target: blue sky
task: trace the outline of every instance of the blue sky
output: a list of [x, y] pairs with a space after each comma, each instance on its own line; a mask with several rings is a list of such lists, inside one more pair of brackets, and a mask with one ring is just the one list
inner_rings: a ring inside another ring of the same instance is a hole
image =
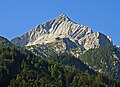
[[79, 24], [80, 24], [92, 27], [93, 31], [98, 31], [103, 33], [113, 38], [114, 44], [119, 45], [120, 45], [120, 39], [119, 41], [120, 35], [120, 0], [0, 0], [0, 35], [1, 35], [9, 39], [9, 40], [15, 37], [23, 34], [31, 29], [37, 25], [52, 19], [58, 16], [63, 13], [64, 13], [72, 20]]

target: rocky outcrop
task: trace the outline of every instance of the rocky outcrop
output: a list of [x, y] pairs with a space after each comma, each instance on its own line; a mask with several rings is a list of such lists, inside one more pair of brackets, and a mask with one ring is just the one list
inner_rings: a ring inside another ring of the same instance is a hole
[[89, 35], [87, 35], [87, 36], [82, 38], [82, 39], [79, 40], [79, 43], [82, 44], [83, 42], [83, 47], [87, 50], [91, 49], [92, 48], [97, 48], [103, 46], [111, 46], [112, 45], [112, 41], [111, 41], [107, 38], [108, 37], [103, 34], [99, 32], [94, 32], [96, 33], [93, 33]]
[[[106, 36], [103, 34], [99, 32], [95, 32], [95, 34], [90, 27], [88, 27], [81, 25], [77, 24], [69, 19], [65, 14], [63, 14], [59, 16], [52, 20], [45, 23], [39, 25], [34, 28], [30, 31], [23, 35], [19, 37], [17, 37], [11, 40], [11, 42], [18, 46], [27, 46], [39, 44], [44, 44], [54, 42], [57, 37], [62, 38], [68, 38], [73, 42], [77, 42], [76, 46], [77, 45], [80, 45], [81, 46], [87, 50], [93, 48], [97, 48], [101, 46], [112, 45], [112, 43], [111, 39]], [[68, 43], [67, 41], [67, 46], [71, 46], [72, 45], [68, 44]]]

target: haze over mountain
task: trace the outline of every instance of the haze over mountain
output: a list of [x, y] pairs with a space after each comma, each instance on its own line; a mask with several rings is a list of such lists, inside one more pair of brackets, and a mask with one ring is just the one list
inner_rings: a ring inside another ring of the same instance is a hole
[[65, 42], [67, 46], [73, 46], [68, 44], [70, 43], [70, 42], [75, 45], [77, 46], [75, 47], [80, 46], [84, 48], [84, 49], [88, 50], [92, 48], [97, 48], [103, 46], [111, 46], [113, 45], [112, 40], [110, 37], [103, 34], [99, 32], [93, 32], [91, 28], [86, 26], [77, 24], [71, 20], [70, 21], [69, 17], [64, 14], [61, 14], [61, 15], [52, 20], [39, 25], [32, 29], [28, 32], [19, 37], [17, 37], [11, 40], [11, 42], [18, 46], [27, 46], [39, 44], [44, 44], [53, 42], [58, 39], [60, 40], [60, 39], [64, 41]]

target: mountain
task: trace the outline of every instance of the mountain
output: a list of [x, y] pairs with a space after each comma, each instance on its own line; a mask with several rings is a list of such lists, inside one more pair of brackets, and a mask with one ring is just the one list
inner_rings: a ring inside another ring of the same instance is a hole
[[[89, 67], [80, 60], [78, 59], [73, 55], [72, 56], [71, 49], [67, 49], [67, 46], [63, 40], [57, 40], [57, 41], [50, 43], [39, 45], [41, 44], [37, 45], [35, 45], [24, 47], [29, 50], [36, 55], [39, 56], [44, 59], [51, 60], [51, 61], [59, 63], [65, 65], [73, 67], [79, 70], [84, 72], [88, 71], [89, 74], [94, 74], [97, 72], [93, 71], [95, 70], [89, 69]], [[71, 45], [70, 47], [73, 47], [74, 45], [73, 46]], [[69, 43], [69, 38], [68, 41]]]
[[87, 70], [90, 74], [94, 74], [95, 72], [104, 73], [104, 74], [116, 79], [120, 79], [120, 52], [118, 48], [119, 47], [113, 46], [104, 46], [99, 48], [93, 49], [91, 49], [87, 51], [79, 51], [81, 50], [80, 47], [78, 48], [73, 49], [69, 50], [67, 50], [63, 49], [67, 47], [63, 46], [62, 42], [58, 42], [60, 41], [57, 42], [49, 43], [45, 45], [36, 45], [28, 46], [25, 48], [29, 50], [33, 53], [43, 58], [50, 60], [54, 62], [59, 62], [57, 63], [63, 64], [69, 66], [71, 66], [81, 71], [85, 72]]
[[0, 46], [14, 46], [9, 40], [1, 36], [0, 37]]
[[[105, 35], [100, 32], [93, 32], [91, 28], [83, 25], [80, 25], [72, 21], [69, 17], [64, 14], [61, 15], [52, 20], [39, 25], [34, 28], [26, 33], [19, 37], [17, 37], [11, 40], [12, 43], [18, 46], [20, 46], [24, 47], [29, 50], [37, 56], [39, 56], [42, 58], [44, 58], [61, 64], [66, 65], [73, 67], [74, 67], [77, 69], [86, 72], [84, 71], [88, 70], [90, 74], [91, 72], [94, 73], [95, 71], [101, 73], [103, 73], [116, 79], [120, 79], [119, 71], [120, 67], [119, 69], [120, 61], [119, 63], [120, 56], [115, 56], [120, 54], [118, 47], [116, 48], [114, 48], [112, 41], [112, 39], [108, 36]], [[114, 55], [113, 51], [114, 49], [118, 50]], [[79, 66], [83, 66], [85, 68], [84, 69], [81, 67]], [[101, 61], [103, 62], [105, 63], [101, 63]], [[112, 63], [115, 62], [116, 64]]]
[[96, 48], [98, 49], [93, 49], [89, 50], [82, 55], [79, 56], [79, 57], [82, 62], [83, 60], [85, 64], [86, 64], [92, 69], [100, 73], [103, 73], [107, 75], [112, 77], [113, 78], [120, 79], [120, 52], [116, 46], [105, 46], [107, 47]]
[[81, 52], [85, 49], [83, 48], [78, 45], [75, 44], [77, 43], [75, 43], [70, 40], [68, 39], [70, 38], [65, 38], [63, 39], [55, 40], [55, 41], [50, 43], [44, 44], [40, 44], [28, 46], [25, 46], [25, 48], [31, 51], [35, 54], [40, 56], [42, 58], [49, 58], [53, 56], [54, 55], [60, 55], [58, 54], [63, 53], [67, 51], [72, 51], [73, 49], [77, 49]]
[[74, 56], [70, 53], [69, 52], [66, 52], [62, 53], [58, 55], [54, 55], [47, 60], [50, 60], [54, 62], [58, 62], [56, 63], [62, 64], [68, 66], [74, 67], [74, 68], [83, 72], [87, 72], [86, 71], [91, 75], [95, 75], [97, 73], [95, 71], [91, 69], [85, 64], [84, 63], [84, 62]]
[[[99, 32], [93, 32], [91, 28], [86, 26], [80, 25], [70, 20], [70, 18], [64, 14], [61, 15], [52, 20], [39, 25], [34, 28], [21, 36], [15, 38], [10, 41], [3, 37], [0, 37], [0, 87], [120, 87], [120, 47], [113, 46], [112, 40], [110, 37], [103, 34]], [[16, 46], [12, 45], [15, 44]]]
[[[114, 45], [112, 43], [112, 39], [109, 37], [99, 32], [93, 32], [91, 28], [83, 25], [80, 25], [70, 20], [70, 18], [64, 14], [61, 14], [61, 15], [52, 20], [39, 25], [32, 29], [28, 32], [19, 37], [17, 37], [11, 40], [12, 43], [18, 46], [29, 46], [39, 44], [45, 44], [53, 42], [57, 39], [63, 39], [65, 43], [66, 42], [68, 47], [67, 47], [69, 50], [69, 47], [74, 45], [76, 47], [78, 45], [85, 49], [86, 50], [88, 50], [92, 48], [97, 48], [103, 46], [110, 46]], [[70, 41], [71, 43], [70, 45], [69, 43]], [[68, 39], [64, 39], [67, 38], [68, 38]], [[69, 42], [67, 41], [69, 40]]]
[[90, 76], [87, 72], [85, 73], [82, 72], [77, 70], [74, 68], [62, 65], [48, 60], [42, 59], [41, 58], [36, 56], [29, 51], [25, 50], [21, 48], [13, 47], [9, 46], [11, 47], [0, 47], [0, 87], [81, 87], [79, 86], [86, 87], [118, 87], [120, 86], [120, 82], [117, 81], [109, 78], [109, 77], [99, 73], [93, 76]]

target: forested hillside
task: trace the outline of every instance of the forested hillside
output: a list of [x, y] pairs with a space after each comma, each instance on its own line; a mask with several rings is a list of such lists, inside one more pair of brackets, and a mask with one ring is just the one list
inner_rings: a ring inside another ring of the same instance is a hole
[[56, 63], [52, 62], [49, 60], [42, 59], [36, 56], [30, 52], [26, 50], [20, 49], [22, 48], [10, 47], [0, 47], [0, 87], [5, 87], [9, 86], [12, 87], [78, 87], [82, 86], [85, 87], [101, 87], [99, 86], [106, 87], [104, 86], [113, 87], [119, 87], [120, 85], [117, 81], [113, 80], [112, 80], [106, 76], [99, 74], [92, 76], [91, 76], [87, 73], [88, 72], [84, 73], [73, 68]]
[[0, 46], [4, 46], [2, 45], [7, 46], [14, 46], [10, 41], [5, 38], [1, 36], [0, 37]]
[[115, 46], [107, 46], [99, 48], [95, 49], [92, 49], [86, 52], [82, 55], [79, 56], [80, 60], [84, 61], [89, 67], [96, 71], [100, 73], [103, 73], [107, 75], [112, 77], [113, 78], [120, 79], [120, 53], [117, 47]]

